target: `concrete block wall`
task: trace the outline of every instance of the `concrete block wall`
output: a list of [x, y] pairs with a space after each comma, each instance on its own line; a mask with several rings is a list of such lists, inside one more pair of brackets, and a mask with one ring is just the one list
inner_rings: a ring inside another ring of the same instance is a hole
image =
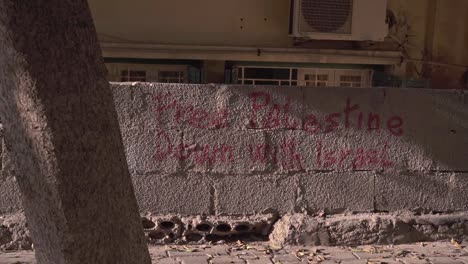
[[0, 122], [0, 214], [10, 213], [18, 211], [22, 209], [21, 201], [21, 197], [16, 180], [14, 176], [14, 170], [8, 151], [6, 143], [3, 136], [3, 128]]
[[[346, 211], [393, 211], [419, 209], [446, 212], [468, 209], [468, 94], [457, 91], [411, 89], [276, 87], [268, 86], [182, 85], [128, 83], [112, 85], [129, 167], [142, 213], [196, 215], [248, 215], [275, 211], [282, 214], [300, 212], [316, 213], [323, 210], [329, 213], [340, 213]], [[21, 210], [21, 201], [11, 161], [0, 128], [1, 156], [0, 185], [0, 214]]]
[[174, 213], [183, 214], [240, 215], [276, 211], [282, 214], [306, 211], [312, 213], [324, 210], [330, 213], [347, 211], [390, 211], [420, 209], [439, 211], [468, 210], [468, 122], [468, 95], [458, 91], [382, 88], [332, 88], [206, 85], [181, 85], [128, 83], [112, 85], [128, 161], [141, 211], [162, 214]]

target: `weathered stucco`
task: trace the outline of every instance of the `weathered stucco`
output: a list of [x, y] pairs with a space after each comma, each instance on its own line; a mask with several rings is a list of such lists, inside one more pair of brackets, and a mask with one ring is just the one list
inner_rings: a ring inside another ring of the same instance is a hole
[[[112, 85], [129, 166], [141, 213], [196, 215], [240, 215], [276, 211], [280, 213], [316, 212], [337, 213], [348, 211], [391, 211], [421, 209], [432, 211], [468, 210], [468, 147], [468, 97], [465, 93], [447, 91], [412, 89], [380, 89], [255, 87], [202, 85], [177, 85], [128, 83]], [[2, 199], [2, 211], [9, 211], [6, 201], [9, 196]], [[1, 185], [11, 193], [9, 185]]]
[[231, 215], [260, 213], [269, 208], [281, 213], [325, 211], [335, 213], [346, 211], [390, 211], [419, 208], [441, 211], [468, 210], [466, 189], [468, 182], [468, 136], [468, 118], [467, 95], [459, 92], [413, 89], [381, 89], [254, 87], [243, 86], [135, 84], [112, 84], [129, 165], [133, 178], [141, 210], [145, 212], [193, 214], [197, 213]]

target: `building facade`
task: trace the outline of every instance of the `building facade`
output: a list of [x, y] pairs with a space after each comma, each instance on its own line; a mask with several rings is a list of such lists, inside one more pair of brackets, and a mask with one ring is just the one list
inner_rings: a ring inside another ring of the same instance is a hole
[[464, 0], [288, 0], [212, 0], [190, 1], [183, 0], [161, 1], [142, 0], [137, 3], [125, 0], [103, 1], [91, 0], [90, 3], [111, 81], [141, 81], [183, 83], [225, 83], [267, 85], [343, 86], [348, 87], [389, 86], [399, 87], [463, 89], [467, 87], [468, 41], [468, 2]]

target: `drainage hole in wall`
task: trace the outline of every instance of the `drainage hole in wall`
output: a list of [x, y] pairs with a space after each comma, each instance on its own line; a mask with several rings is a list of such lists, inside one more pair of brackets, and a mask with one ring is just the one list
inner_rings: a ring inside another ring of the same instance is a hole
[[197, 230], [202, 232], [206, 232], [210, 231], [212, 227], [211, 226], [211, 225], [203, 223], [202, 224], [198, 224], [196, 227]]
[[220, 224], [216, 226], [216, 230], [220, 232], [227, 232], [231, 231], [231, 226], [227, 224]]
[[175, 227], [175, 224], [173, 222], [169, 221], [162, 221], [164, 222], [160, 222], [159, 225], [162, 229], [171, 229]]
[[239, 225], [235, 226], [234, 230], [238, 232], [245, 232], [249, 230], [250, 228], [250, 226], [246, 224], [237, 224]]
[[165, 237], [165, 234], [163, 232], [159, 231], [152, 231], [148, 233], [148, 236], [150, 239], [157, 240], [161, 239]]
[[215, 242], [221, 240], [222, 238], [221, 236], [213, 234], [209, 234], [205, 236], [205, 240], [209, 242]]
[[191, 233], [193, 234], [189, 234], [185, 236], [186, 240], [188, 241], [197, 242], [195, 241], [200, 241], [203, 237], [202, 235], [195, 233]]
[[141, 218], [142, 224], [144, 229], [150, 229], [155, 227], [157, 225], [154, 222], [145, 217], [143, 217]]

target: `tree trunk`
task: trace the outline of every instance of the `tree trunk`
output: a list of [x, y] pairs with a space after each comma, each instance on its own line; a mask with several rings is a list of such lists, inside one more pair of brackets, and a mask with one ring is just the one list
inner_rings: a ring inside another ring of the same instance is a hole
[[143, 264], [151, 263], [144, 238], [136, 201], [126, 161], [112, 95], [105, 77], [106, 73], [89, 8], [85, 0], [0, 0], [0, 115], [4, 122], [5, 140], [9, 145], [18, 172], [17, 179], [23, 199], [23, 204], [34, 244], [38, 263], [50, 264], [107, 263]]

